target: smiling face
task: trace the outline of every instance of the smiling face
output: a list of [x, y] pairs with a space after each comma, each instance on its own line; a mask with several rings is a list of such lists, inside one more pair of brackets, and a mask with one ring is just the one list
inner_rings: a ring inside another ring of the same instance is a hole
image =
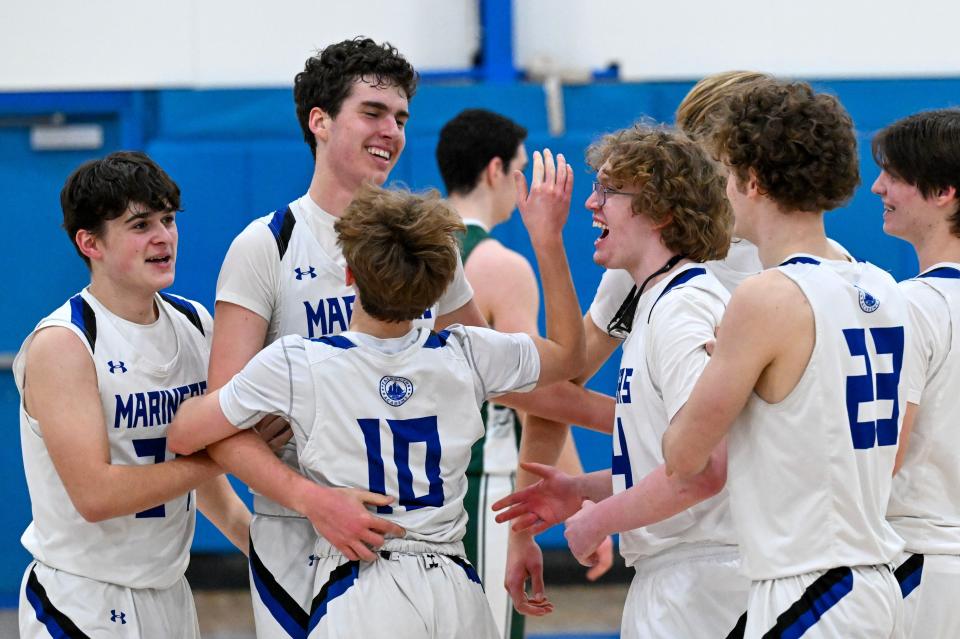
[[79, 231], [77, 241], [90, 259], [95, 276], [102, 275], [113, 282], [118, 289], [150, 295], [172, 285], [174, 280], [178, 240], [175, 211], [151, 211], [140, 203], [131, 203], [122, 215], [105, 222], [101, 232], [95, 236], [86, 231]]
[[374, 85], [358, 78], [336, 117], [332, 118], [317, 107], [313, 110], [311, 124], [317, 123], [318, 162], [323, 161], [330, 172], [336, 175], [341, 184], [354, 191], [364, 182], [371, 181], [378, 185], [384, 184], [405, 145], [405, 126], [409, 117], [407, 97], [397, 85]]
[[930, 199], [924, 198], [917, 187], [883, 170], [871, 187], [871, 191], [881, 198], [883, 206], [883, 229], [885, 233], [916, 244], [937, 227], [938, 223], [946, 221], [941, 219], [943, 214]]
[[600, 206], [600, 198], [596, 192], [592, 192], [585, 204], [586, 208], [591, 211], [593, 218], [593, 226], [600, 229], [600, 235], [594, 242], [594, 262], [608, 269], [629, 269], [639, 261], [644, 247], [652, 239], [659, 243], [659, 234], [648, 217], [640, 213], [634, 213], [632, 206], [632, 192], [637, 187], [610, 180], [605, 171], [606, 163], [597, 174], [597, 181], [602, 187], [628, 193], [605, 193], [605, 203]]

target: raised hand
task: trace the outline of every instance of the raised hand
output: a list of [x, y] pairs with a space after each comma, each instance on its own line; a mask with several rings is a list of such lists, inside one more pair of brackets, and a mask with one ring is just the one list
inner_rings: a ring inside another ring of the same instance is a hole
[[405, 536], [405, 530], [396, 524], [371, 514], [366, 506], [385, 506], [394, 501], [392, 497], [357, 489], [345, 488], [328, 488], [317, 485], [306, 500], [302, 512], [311, 522], [319, 533], [350, 560], [374, 561], [377, 557], [375, 550], [382, 546], [386, 537], [401, 538]]
[[569, 214], [573, 183], [573, 172], [562, 154], [558, 154], [555, 165], [552, 152], [545, 148], [542, 154], [538, 151], [533, 152], [532, 180], [528, 191], [526, 179], [520, 171], [514, 171], [514, 178], [517, 191], [517, 204], [524, 224], [533, 241], [553, 235], [561, 232]]
[[578, 513], [567, 520], [564, 535], [567, 540], [570, 550], [579, 563], [585, 566], [595, 566], [600, 560], [599, 548], [607, 537], [604, 533], [600, 532], [594, 522], [594, 511], [597, 505], [589, 500], [584, 500]]
[[[543, 616], [553, 611], [553, 604], [546, 598], [544, 585], [542, 552], [531, 534], [511, 534], [508, 549], [504, 586], [512, 600], [515, 608], [520, 614], [535, 616]], [[527, 595], [526, 584], [530, 580], [531, 595]]]
[[541, 478], [538, 482], [499, 500], [492, 505], [492, 509], [499, 512], [495, 519], [499, 524], [513, 520], [513, 531], [531, 534], [538, 534], [554, 525], [564, 521], [579, 510], [582, 498], [575, 478], [553, 467], [537, 463], [522, 462], [520, 467]]

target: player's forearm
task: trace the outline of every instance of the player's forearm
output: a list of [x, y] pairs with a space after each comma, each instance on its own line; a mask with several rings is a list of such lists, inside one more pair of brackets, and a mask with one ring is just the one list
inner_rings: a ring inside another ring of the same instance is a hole
[[585, 339], [579, 306], [561, 234], [545, 237], [530, 237], [539, 267], [544, 293], [544, 305], [546, 316], [547, 338], [559, 347], [557, 379], [570, 379], [579, 375], [585, 365]]
[[497, 402], [532, 415], [563, 424], [574, 424], [602, 432], [610, 433], [614, 422], [615, 402], [613, 398], [607, 395], [589, 390], [567, 380], [536, 389], [528, 393], [512, 393], [498, 397]]
[[[568, 436], [568, 430], [566, 426], [531, 415], [527, 415], [522, 428], [519, 455], [519, 462], [532, 462], [555, 466]], [[518, 467], [517, 480], [517, 489], [525, 488], [539, 481], [536, 476]]]
[[200, 512], [217, 527], [219, 531], [244, 554], [248, 554], [249, 544], [249, 529], [251, 518], [249, 510], [233, 489], [224, 474], [206, 482], [197, 488], [197, 507]]
[[231, 473], [257, 492], [287, 508], [301, 512], [302, 505], [299, 499], [301, 494], [311, 482], [282, 462], [256, 433], [243, 431], [235, 435], [209, 446], [208, 451], [213, 460], [227, 472]]
[[201, 453], [196, 455], [181, 457], [160, 463], [144, 465], [134, 465], [106, 464], [86, 474], [81, 485], [67, 489], [78, 511], [87, 521], [96, 522], [144, 511], [180, 497], [223, 472], [206, 454]]
[[716, 464], [710, 463], [704, 472], [688, 479], [681, 479], [675, 476], [667, 477], [664, 464], [658, 467], [629, 489], [609, 497], [598, 503], [594, 512], [595, 522], [599, 532], [608, 535], [654, 524], [674, 516], [719, 493], [725, 483], [725, 468], [718, 468]]

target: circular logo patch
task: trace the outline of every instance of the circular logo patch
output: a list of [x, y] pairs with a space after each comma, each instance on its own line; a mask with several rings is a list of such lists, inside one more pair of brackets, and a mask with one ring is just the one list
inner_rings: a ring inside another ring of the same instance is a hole
[[380, 394], [383, 400], [388, 404], [392, 406], [399, 406], [406, 402], [412, 394], [414, 389], [411, 381], [403, 377], [391, 376], [384, 376], [380, 382]]
[[862, 310], [866, 313], [871, 313], [879, 309], [880, 301], [864, 290], [857, 287], [859, 294], [859, 304]]

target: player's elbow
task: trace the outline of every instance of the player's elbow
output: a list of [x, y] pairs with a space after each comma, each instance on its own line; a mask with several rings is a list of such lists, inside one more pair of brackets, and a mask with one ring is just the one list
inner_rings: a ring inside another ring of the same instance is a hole
[[558, 374], [559, 379], [566, 380], [574, 379], [580, 376], [583, 372], [586, 366], [586, 352], [583, 340], [581, 340], [573, 346], [565, 348], [560, 363], [560, 371]]
[[682, 446], [672, 432], [668, 429], [663, 438], [663, 453], [667, 474], [683, 480], [692, 480], [703, 471], [705, 463], [694, 454], [688, 447]]
[[118, 515], [112, 511], [109, 503], [104, 499], [96, 495], [92, 495], [88, 497], [77, 497], [71, 496], [71, 500], [75, 508], [82, 518], [89, 523], [99, 523]]
[[167, 444], [168, 449], [174, 454], [183, 456], [193, 454], [201, 448], [196, 443], [189, 441], [189, 437], [180, 429], [174, 430], [172, 426], [168, 431]]

